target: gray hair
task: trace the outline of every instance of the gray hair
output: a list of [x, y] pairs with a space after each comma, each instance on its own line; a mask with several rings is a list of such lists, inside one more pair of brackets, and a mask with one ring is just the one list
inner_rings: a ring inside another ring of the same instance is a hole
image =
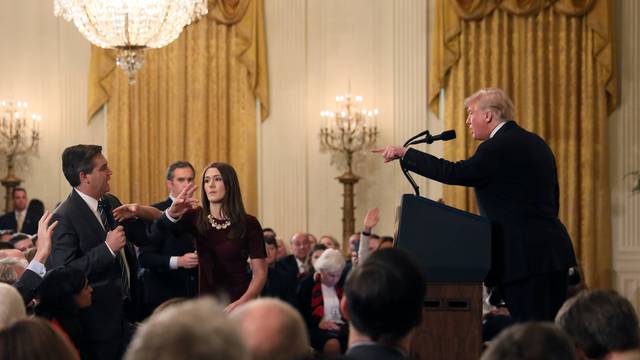
[[329, 272], [333, 273], [338, 272], [343, 270], [346, 263], [344, 257], [340, 251], [335, 249], [326, 249], [322, 254], [316, 261], [314, 266], [317, 271], [322, 272]]
[[124, 360], [171, 360], [180, 358], [198, 360], [250, 360], [250, 355], [236, 328], [229, 318], [225, 315], [221, 306], [216, 300], [209, 296], [173, 305], [158, 313], [153, 315], [140, 326], [133, 339], [125, 355]]
[[272, 298], [262, 298], [247, 302], [235, 310], [230, 316], [232, 320], [238, 324], [243, 337], [251, 352], [253, 360], [283, 360], [302, 359], [307, 357], [311, 351], [306, 325], [300, 313], [290, 305], [278, 299]]
[[464, 104], [465, 108], [469, 108], [472, 104], [476, 104], [478, 110], [483, 110], [491, 112], [499, 119], [502, 121], [513, 120], [514, 118], [513, 102], [505, 93], [502, 89], [496, 88], [482, 88], [464, 100]]
[[0, 282], [10, 284], [14, 284], [17, 280], [18, 277], [15, 268], [17, 266], [22, 268], [26, 268], [28, 266], [28, 262], [24, 259], [8, 256], [10, 257], [6, 257], [0, 258]]
[[15, 322], [23, 318], [26, 318], [26, 312], [22, 297], [14, 287], [5, 283], [0, 283], [0, 330], [10, 326]]

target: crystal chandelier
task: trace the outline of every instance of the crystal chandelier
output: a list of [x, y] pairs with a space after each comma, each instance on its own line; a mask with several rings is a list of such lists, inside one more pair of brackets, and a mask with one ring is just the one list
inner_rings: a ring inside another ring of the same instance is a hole
[[144, 59], [142, 51], [146, 48], [159, 48], [165, 46], [175, 40], [186, 26], [208, 13], [207, 0], [54, 0], [54, 14], [74, 23], [80, 32], [93, 44], [102, 48], [118, 49], [116, 64], [128, 74], [130, 84], [135, 82], [135, 74], [142, 67]]

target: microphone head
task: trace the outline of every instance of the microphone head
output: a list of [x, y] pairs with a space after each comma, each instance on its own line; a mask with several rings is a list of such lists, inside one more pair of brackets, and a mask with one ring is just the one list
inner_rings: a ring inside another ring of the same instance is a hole
[[440, 140], [446, 141], [451, 140], [456, 138], [456, 134], [455, 130], [447, 130], [442, 133], [440, 138], [442, 139]]

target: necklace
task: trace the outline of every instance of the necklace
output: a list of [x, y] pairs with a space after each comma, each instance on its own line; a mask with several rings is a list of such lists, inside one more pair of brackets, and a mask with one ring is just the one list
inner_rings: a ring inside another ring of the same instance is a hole
[[217, 230], [225, 229], [231, 225], [231, 223], [230, 219], [225, 219], [222, 223], [218, 223], [218, 221], [213, 215], [209, 214], [207, 217], [212, 227], [216, 229]]

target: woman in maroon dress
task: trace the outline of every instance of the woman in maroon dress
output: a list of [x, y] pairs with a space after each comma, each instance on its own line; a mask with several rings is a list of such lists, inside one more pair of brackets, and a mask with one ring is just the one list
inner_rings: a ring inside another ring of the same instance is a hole
[[[238, 180], [235, 170], [230, 164], [215, 162], [205, 168], [202, 179], [201, 203], [202, 207], [194, 207], [195, 200], [191, 197], [195, 189], [193, 185], [186, 187], [159, 220], [154, 224], [175, 231], [189, 231], [195, 234], [199, 266], [199, 286], [200, 294], [216, 294], [223, 291], [229, 296], [231, 303], [224, 311], [229, 312], [239, 305], [257, 297], [261, 292], [266, 280], [266, 254], [261, 225], [255, 217], [245, 212]], [[249, 259], [251, 272], [246, 264]]]

